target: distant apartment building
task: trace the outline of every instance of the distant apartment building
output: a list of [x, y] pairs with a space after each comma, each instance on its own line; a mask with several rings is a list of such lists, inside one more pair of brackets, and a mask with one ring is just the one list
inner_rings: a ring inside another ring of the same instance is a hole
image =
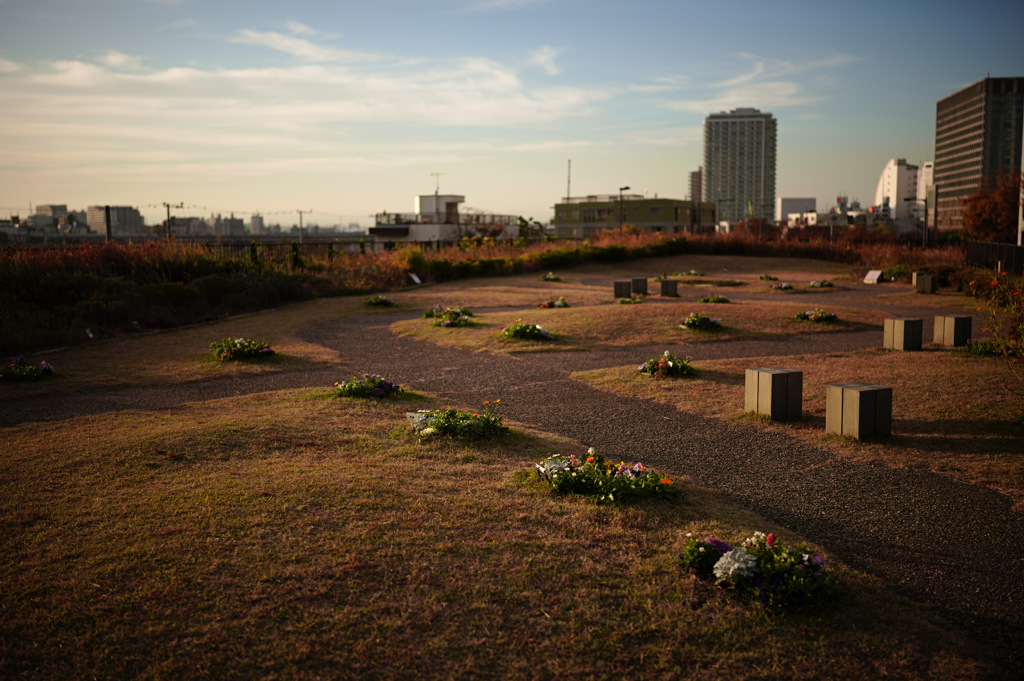
[[265, 224], [262, 215], [257, 213], [252, 215], [250, 219], [250, 233], [254, 235], [265, 233]]
[[1008, 78], [985, 78], [956, 93], [938, 101], [936, 108], [936, 134], [934, 163], [935, 225], [940, 230], [962, 229], [962, 201], [980, 189], [984, 180], [993, 177], [998, 173], [1019, 171], [1024, 135], [1024, 77]]
[[102, 234], [106, 233], [109, 216], [110, 234], [116, 236], [134, 236], [143, 234], [145, 227], [143, 219], [139, 211], [135, 207], [121, 206], [89, 206], [86, 211], [88, 224], [90, 231]]
[[702, 168], [698, 168], [697, 170], [689, 174], [689, 200], [699, 204], [702, 200], [702, 177], [703, 175]]
[[777, 123], [772, 115], [752, 108], [741, 108], [709, 115], [704, 121], [704, 162], [702, 168], [702, 201], [715, 203], [719, 219], [734, 223], [749, 217], [773, 219], [775, 207]]
[[675, 234], [713, 231], [716, 223], [715, 207], [713, 203], [665, 198], [646, 198], [641, 195], [629, 194], [621, 196], [617, 195], [591, 195], [583, 197], [571, 197], [561, 203], [556, 204], [552, 225], [559, 238], [585, 238], [605, 230], [616, 228], [621, 224], [633, 225], [647, 230]]
[[887, 162], [879, 178], [873, 205], [875, 221], [895, 225], [902, 233], [919, 229], [926, 217], [927, 190], [932, 183], [932, 163], [908, 164], [905, 159], [893, 159]]
[[799, 215], [816, 212], [816, 198], [788, 198], [778, 197], [775, 201], [775, 205], [774, 218], [777, 223], [787, 221], [790, 215], [798, 214]]
[[501, 240], [513, 239], [518, 235], [518, 216], [490, 214], [482, 212], [459, 212], [459, 205], [466, 200], [463, 195], [447, 195], [431, 194], [414, 197], [414, 213], [380, 213], [375, 216], [375, 225], [367, 231], [379, 242], [453, 243], [464, 237], [486, 236]]

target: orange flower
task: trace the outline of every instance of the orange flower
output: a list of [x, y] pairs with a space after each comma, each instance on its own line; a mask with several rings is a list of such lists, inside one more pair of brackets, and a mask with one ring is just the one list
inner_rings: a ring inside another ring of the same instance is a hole
[[484, 401], [483, 405], [489, 405], [490, 402], [488, 401]]
[[479, 416], [479, 414], [478, 413], [474, 413], [471, 415], [475, 418], [478, 418]]
[[589, 463], [595, 461], [595, 457], [591, 456], [592, 457], [588, 457], [586, 461]]
[[968, 283], [969, 286], [973, 286], [975, 283], [975, 281], [973, 280]]
[[671, 479], [670, 479], [666, 477], [661, 480], [661, 483], [665, 485], [668, 485], [672, 483]]

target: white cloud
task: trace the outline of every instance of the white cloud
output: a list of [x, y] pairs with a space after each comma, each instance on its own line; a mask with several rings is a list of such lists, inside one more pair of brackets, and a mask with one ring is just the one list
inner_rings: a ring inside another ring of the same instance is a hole
[[544, 4], [550, 0], [476, 0], [467, 9], [472, 12], [503, 11], [512, 11], [535, 5]]
[[0, 58], [0, 74], [7, 73], [13, 73], [19, 71], [22, 67], [15, 62]]
[[316, 31], [310, 27], [297, 21], [289, 21], [285, 23], [287, 27], [293, 34], [300, 35], [311, 35], [316, 33]]
[[530, 54], [529, 59], [529, 63], [539, 67], [549, 75], [556, 75], [560, 73], [560, 70], [554, 62], [554, 61], [561, 51], [551, 46], [542, 46]]
[[261, 32], [243, 29], [233, 38], [232, 42], [266, 47], [278, 51], [298, 57], [307, 61], [318, 62], [339, 62], [362, 61], [377, 59], [375, 55], [318, 45], [305, 39], [274, 32]]
[[97, 59], [100, 63], [113, 69], [138, 70], [142, 70], [142, 58], [137, 56], [128, 55], [114, 50], [111, 50]]

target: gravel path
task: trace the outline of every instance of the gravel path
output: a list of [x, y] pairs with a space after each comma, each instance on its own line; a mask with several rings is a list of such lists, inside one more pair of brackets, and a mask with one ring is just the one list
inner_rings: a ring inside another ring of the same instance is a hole
[[[755, 423], [705, 418], [647, 400], [613, 396], [569, 379], [570, 371], [631, 364], [666, 347], [592, 353], [569, 352], [498, 355], [465, 351], [392, 335], [387, 326], [410, 313], [374, 313], [320, 322], [299, 331], [303, 340], [338, 350], [349, 372], [376, 372], [411, 389], [436, 394], [456, 405], [472, 405], [500, 397], [505, 418], [572, 438], [613, 458], [637, 460], [673, 475], [685, 475], [819, 544], [851, 566], [876, 575], [910, 598], [932, 605], [983, 643], [1008, 678], [1020, 678], [1024, 655], [1024, 516], [1011, 511], [1010, 499], [996, 492], [927, 472], [845, 462], [780, 433], [765, 432]], [[188, 402], [288, 388], [331, 385], [339, 372], [320, 369], [254, 377], [208, 380], [197, 383], [0, 402], [0, 426], [128, 409], [159, 408]], [[879, 346], [881, 329], [768, 340], [727, 341], [686, 346], [684, 353], [696, 359], [724, 357], [759, 357]], [[935, 312], [916, 312], [927, 320]]]

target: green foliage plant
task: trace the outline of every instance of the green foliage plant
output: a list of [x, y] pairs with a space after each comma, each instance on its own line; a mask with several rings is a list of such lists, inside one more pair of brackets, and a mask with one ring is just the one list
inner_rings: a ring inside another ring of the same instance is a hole
[[334, 394], [339, 397], [384, 398], [395, 396], [404, 392], [401, 387], [375, 374], [364, 374], [362, 378], [355, 377], [342, 383], [335, 382], [334, 387]]
[[542, 309], [553, 308], [566, 308], [570, 307], [569, 303], [565, 299], [563, 296], [555, 300], [547, 301], [537, 306]]
[[460, 438], [472, 440], [490, 439], [498, 437], [508, 432], [509, 428], [505, 426], [499, 409], [500, 399], [483, 402], [484, 413], [463, 411], [448, 407], [438, 410], [420, 410], [406, 414], [415, 432], [422, 437], [439, 437]]
[[223, 362], [241, 359], [256, 359], [273, 356], [275, 352], [270, 348], [269, 343], [262, 341], [257, 341], [247, 338], [238, 338], [234, 339], [226, 338], [220, 341], [212, 342], [209, 346], [217, 360]]
[[562, 280], [560, 277], [549, 271], [549, 272], [542, 276], [541, 279], [542, 281], [551, 282], [561, 282]]
[[551, 333], [537, 324], [527, 324], [518, 319], [515, 322], [504, 328], [500, 334], [500, 338], [507, 341], [550, 341], [555, 340], [555, 336]]
[[643, 300], [639, 297], [631, 296], [628, 298], [621, 298], [617, 299], [617, 304], [627, 305], [632, 304], [640, 304]]
[[721, 328], [721, 322], [717, 319], [711, 318], [701, 312], [691, 312], [689, 316], [682, 322], [680, 326], [687, 329], [700, 331], [701, 330], [713, 330]]
[[535, 465], [538, 476], [547, 483], [554, 492], [561, 494], [572, 494], [590, 497], [598, 503], [623, 503], [649, 497], [669, 498], [679, 494], [679, 489], [673, 486], [671, 479], [646, 467], [638, 462], [631, 467], [625, 463], [613, 464], [590, 448], [582, 461], [574, 455], [567, 456], [553, 455]]
[[687, 544], [679, 557], [681, 565], [691, 569], [699, 578], [715, 580], [717, 584], [731, 589], [738, 593], [759, 600], [771, 611], [795, 611], [809, 609], [828, 602], [837, 592], [836, 586], [825, 575], [825, 560], [804, 544], [785, 546], [773, 535], [756, 532], [739, 546], [733, 547], [720, 540], [712, 538], [698, 539], [688, 534]]
[[763, 274], [759, 276], [759, 280], [768, 281], [777, 281], [777, 277], [772, 276], [768, 274]]
[[679, 358], [670, 351], [666, 350], [662, 356], [649, 360], [638, 367], [637, 372], [642, 373], [648, 373], [655, 379], [688, 377], [696, 375], [696, 371], [690, 363], [689, 358]]
[[975, 311], [987, 313], [988, 319], [981, 332], [988, 334], [988, 341], [1003, 358], [1012, 377], [1016, 382], [1016, 386], [1006, 386], [1013, 392], [1024, 395], [1024, 370], [1018, 360], [1024, 355], [1024, 275], [1012, 275], [1004, 272], [999, 274], [992, 274], [989, 280], [973, 280], [968, 283], [969, 290], [984, 303]]
[[829, 323], [837, 321], [838, 317], [835, 313], [825, 311], [821, 309], [816, 309], [814, 310], [797, 312], [794, 318], [798, 321], [807, 321], [821, 323]]
[[709, 294], [700, 298], [697, 302], [704, 303], [723, 304], [730, 303], [729, 299], [724, 296], [716, 294]]
[[810, 288], [832, 288], [833, 284], [827, 280], [814, 280], [809, 283]]
[[23, 356], [19, 356], [14, 361], [0, 367], [0, 380], [5, 381], [33, 381], [48, 377], [53, 375], [53, 369], [51, 365], [44, 360], [37, 364], [30, 364], [26, 362]]
[[374, 294], [364, 298], [364, 305], [374, 307], [388, 307], [396, 305], [392, 300], [381, 294]]

